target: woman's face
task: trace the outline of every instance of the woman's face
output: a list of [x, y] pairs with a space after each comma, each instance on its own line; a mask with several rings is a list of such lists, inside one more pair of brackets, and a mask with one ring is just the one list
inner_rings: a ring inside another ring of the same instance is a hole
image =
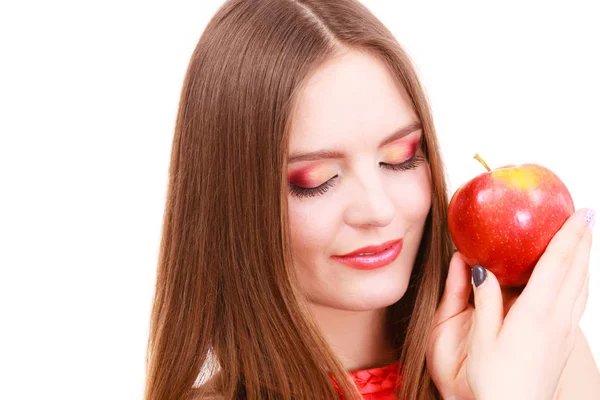
[[[290, 139], [288, 173], [290, 218], [294, 263], [304, 292], [312, 302], [322, 306], [354, 311], [369, 310], [385, 307], [398, 301], [405, 293], [431, 203], [431, 179], [429, 167], [419, 146], [423, 133], [419, 126], [419, 120], [404, 89], [399, 89], [384, 64], [364, 53], [351, 52], [326, 64], [313, 74], [300, 99]], [[377, 245], [401, 239], [392, 249], [372, 256], [374, 249], [361, 250], [358, 257], [335, 258], [370, 245]]]

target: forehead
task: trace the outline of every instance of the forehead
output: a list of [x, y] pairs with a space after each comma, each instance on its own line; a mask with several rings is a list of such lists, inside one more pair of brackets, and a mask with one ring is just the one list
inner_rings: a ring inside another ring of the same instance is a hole
[[309, 79], [306, 86], [300, 95], [298, 104], [294, 114], [290, 142], [290, 151], [309, 151], [327, 147], [376, 145], [385, 135], [418, 120], [412, 104], [405, 90], [396, 81], [383, 63], [373, 56], [357, 51], [351, 51], [327, 62], [318, 68]]

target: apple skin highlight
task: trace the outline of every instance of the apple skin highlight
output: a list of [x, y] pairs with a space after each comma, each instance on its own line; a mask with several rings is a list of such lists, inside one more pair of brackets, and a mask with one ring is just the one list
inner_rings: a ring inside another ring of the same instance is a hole
[[449, 204], [448, 215], [449, 230], [456, 247], [469, 266], [480, 265], [493, 272], [503, 287], [518, 287], [526, 284], [536, 264], [554, 235], [575, 211], [572, 198], [565, 184], [551, 171], [544, 167], [534, 164], [523, 164], [506, 166], [483, 173], [461, 186], [454, 194]]

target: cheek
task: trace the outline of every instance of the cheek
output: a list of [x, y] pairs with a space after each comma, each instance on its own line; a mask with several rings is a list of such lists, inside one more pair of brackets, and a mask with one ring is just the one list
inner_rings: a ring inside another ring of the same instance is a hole
[[405, 174], [391, 185], [392, 190], [391, 195], [401, 218], [408, 222], [424, 223], [430, 209], [432, 192], [431, 187], [432, 183], [429, 165], [425, 164], [416, 170]]
[[289, 201], [289, 218], [292, 243], [292, 249], [295, 262], [302, 265], [313, 266], [317, 258], [327, 252], [335, 232], [340, 217], [339, 212], [339, 207], [336, 207], [325, 199], [315, 199], [311, 198], [301, 201], [291, 198]]

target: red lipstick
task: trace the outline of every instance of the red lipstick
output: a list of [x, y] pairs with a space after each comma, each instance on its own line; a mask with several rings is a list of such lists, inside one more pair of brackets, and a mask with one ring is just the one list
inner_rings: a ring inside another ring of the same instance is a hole
[[351, 267], [363, 270], [369, 270], [385, 266], [394, 261], [399, 255], [402, 249], [403, 241], [401, 237], [400, 239], [389, 241], [379, 245], [375, 245], [364, 247], [343, 255], [337, 255], [331, 256], [333, 259]]

